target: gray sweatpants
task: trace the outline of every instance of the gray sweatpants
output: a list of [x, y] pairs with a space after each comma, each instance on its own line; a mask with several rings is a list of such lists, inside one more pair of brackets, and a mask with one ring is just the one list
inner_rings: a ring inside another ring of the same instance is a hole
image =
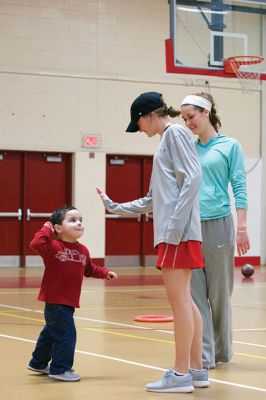
[[230, 216], [214, 220], [202, 221], [202, 246], [205, 263], [205, 268], [193, 270], [191, 284], [191, 290], [192, 296], [200, 311], [203, 321], [203, 366], [206, 368], [214, 368], [217, 362], [228, 362], [232, 357], [232, 320], [231, 299], [234, 283], [234, 263], [235, 231], [232, 216]]

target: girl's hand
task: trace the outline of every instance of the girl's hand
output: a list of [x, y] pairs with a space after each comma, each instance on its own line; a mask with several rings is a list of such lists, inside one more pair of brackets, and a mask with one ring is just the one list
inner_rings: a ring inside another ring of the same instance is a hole
[[98, 193], [102, 200], [103, 201], [108, 199], [108, 197], [105, 192], [104, 192], [98, 188], [96, 188], [97, 193]]
[[248, 235], [246, 231], [237, 231], [236, 240], [238, 255], [240, 256], [245, 255], [250, 248], [250, 244]]
[[116, 273], [112, 271], [109, 271], [107, 276], [106, 279], [108, 280], [115, 279], [113, 278], [117, 279], [118, 277]]

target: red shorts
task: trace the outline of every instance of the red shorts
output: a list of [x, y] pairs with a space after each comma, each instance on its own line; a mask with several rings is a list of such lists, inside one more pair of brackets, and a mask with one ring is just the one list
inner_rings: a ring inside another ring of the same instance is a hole
[[204, 268], [204, 262], [202, 252], [201, 241], [195, 241], [191, 240], [182, 242], [178, 245], [174, 245], [165, 243], [160, 243], [158, 246], [158, 256], [156, 266], [159, 269], [163, 268], [182, 269], [189, 269]]

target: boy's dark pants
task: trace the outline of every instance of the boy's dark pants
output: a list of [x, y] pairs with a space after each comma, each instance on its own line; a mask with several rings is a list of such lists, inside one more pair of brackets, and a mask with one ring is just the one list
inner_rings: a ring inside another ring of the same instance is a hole
[[62, 373], [72, 368], [74, 360], [74, 356], [76, 341], [76, 331], [73, 316], [75, 308], [67, 305], [53, 304], [46, 303], [45, 306], [44, 313], [46, 324], [40, 334], [34, 351], [32, 354], [32, 358], [30, 361], [30, 365], [35, 368], [40, 369], [46, 368], [51, 359], [50, 368], [50, 374], [54, 375]]

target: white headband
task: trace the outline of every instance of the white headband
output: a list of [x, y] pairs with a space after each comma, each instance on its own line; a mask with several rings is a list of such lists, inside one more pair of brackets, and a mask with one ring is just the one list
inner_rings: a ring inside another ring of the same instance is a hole
[[183, 100], [181, 104], [181, 106], [184, 105], [195, 105], [203, 108], [208, 110], [210, 112], [212, 107], [212, 103], [207, 99], [201, 96], [193, 95], [187, 95]]

